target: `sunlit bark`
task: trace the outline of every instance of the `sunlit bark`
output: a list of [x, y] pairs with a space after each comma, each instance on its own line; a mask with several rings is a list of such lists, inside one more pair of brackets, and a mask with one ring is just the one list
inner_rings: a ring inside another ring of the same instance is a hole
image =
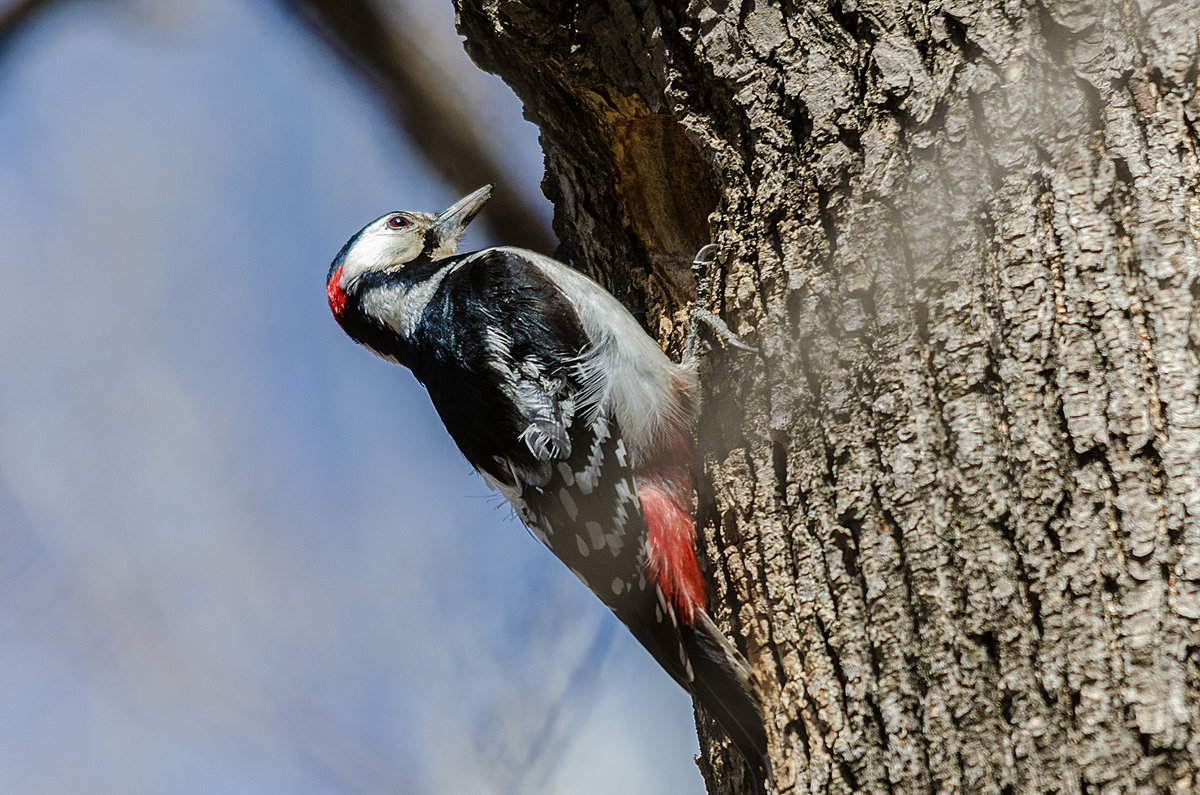
[[[1197, 3], [829, 2], [576, 3], [461, 0], [460, 23], [473, 57], [511, 83], [540, 127], [562, 254], [646, 311], [646, 323], [666, 344], [677, 344], [692, 288], [687, 262], [710, 239], [721, 245], [722, 289], [711, 305], [765, 356], [715, 352], [703, 364], [706, 398], [699, 435], [706, 473], [699, 500], [716, 611], [755, 665], [769, 699], [767, 721], [781, 791], [823, 792], [1195, 792], [1200, 751], [1200, 378]], [[702, 720], [706, 775], [712, 792], [744, 791], [712, 729]]]

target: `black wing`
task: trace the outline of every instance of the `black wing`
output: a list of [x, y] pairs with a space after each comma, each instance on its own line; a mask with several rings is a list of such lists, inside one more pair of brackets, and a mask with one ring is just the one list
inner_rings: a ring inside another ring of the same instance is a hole
[[588, 338], [570, 302], [535, 266], [511, 253], [495, 249], [469, 254], [445, 279], [434, 296], [416, 333], [424, 337], [422, 346], [433, 359], [414, 371], [426, 386], [439, 413], [455, 442], [473, 466], [504, 486], [515, 486], [514, 473], [531, 482], [545, 481], [553, 461], [571, 455], [570, 432], [583, 386], [576, 365], [588, 345]]
[[[615, 612], [636, 624], [661, 611], [653, 584], [647, 585], [644, 564], [645, 522], [628, 451], [612, 418], [584, 403], [596, 396], [579, 364], [590, 342], [568, 299], [532, 263], [508, 251], [492, 249], [464, 256], [462, 265], [448, 275], [432, 301], [419, 333], [428, 335], [425, 346], [436, 358], [421, 376], [448, 430], [470, 463], [498, 483], [523, 519], [561, 559]], [[677, 679], [686, 680], [676, 641], [651, 650]], [[645, 637], [653, 632], [637, 634], [646, 646], [656, 646]]]

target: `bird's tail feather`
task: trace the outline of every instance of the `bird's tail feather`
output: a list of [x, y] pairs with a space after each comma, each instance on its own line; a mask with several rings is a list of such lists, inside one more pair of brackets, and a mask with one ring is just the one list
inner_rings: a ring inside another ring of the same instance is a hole
[[761, 793], [771, 779], [766, 737], [761, 711], [761, 700], [747, 661], [703, 610], [697, 610], [691, 632], [685, 631], [683, 638], [694, 674], [690, 689], [706, 710], [723, 728], [746, 761], [756, 781], [756, 789]]
[[644, 590], [628, 591], [612, 599], [610, 606], [637, 639], [669, 674], [694, 697], [707, 713], [717, 721], [746, 761], [760, 794], [771, 779], [767, 751], [766, 733], [761, 713], [761, 700], [749, 664], [701, 606], [695, 604], [686, 618], [676, 612], [673, 602], [657, 588], [652, 596]]

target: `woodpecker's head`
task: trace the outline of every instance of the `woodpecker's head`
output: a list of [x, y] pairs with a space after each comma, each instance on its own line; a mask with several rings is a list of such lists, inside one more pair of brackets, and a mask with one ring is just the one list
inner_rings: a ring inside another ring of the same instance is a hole
[[350, 298], [357, 295], [366, 281], [380, 281], [370, 277], [403, 277], [406, 271], [422, 270], [418, 267], [455, 255], [467, 226], [490, 196], [493, 186], [487, 185], [467, 195], [437, 215], [420, 212], [391, 212], [369, 223], [346, 243], [332, 263], [327, 280], [328, 301], [333, 312], [340, 319]]

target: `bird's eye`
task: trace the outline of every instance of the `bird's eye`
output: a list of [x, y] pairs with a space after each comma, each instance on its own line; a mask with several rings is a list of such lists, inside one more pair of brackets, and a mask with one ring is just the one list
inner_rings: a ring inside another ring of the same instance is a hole
[[387, 220], [387, 226], [392, 229], [400, 229], [408, 226], [412, 223], [409, 219], [403, 216], [393, 216]]

